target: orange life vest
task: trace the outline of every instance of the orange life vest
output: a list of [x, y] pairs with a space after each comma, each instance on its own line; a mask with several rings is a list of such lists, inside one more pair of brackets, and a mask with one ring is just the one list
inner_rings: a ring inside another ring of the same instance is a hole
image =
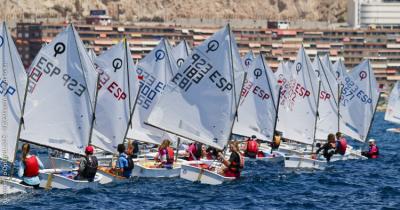
[[39, 164], [37, 160], [36, 156], [33, 155], [28, 158], [26, 158], [24, 162], [25, 166], [24, 175], [26, 177], [34, 177], [39, 175]]

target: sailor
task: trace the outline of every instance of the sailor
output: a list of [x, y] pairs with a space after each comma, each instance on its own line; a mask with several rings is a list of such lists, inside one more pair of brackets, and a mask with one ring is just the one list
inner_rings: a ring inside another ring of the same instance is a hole
[[160, 162], [159, 167], [163, 167], [165, 168], [172, 169], [174, 161], [174, 152], [172, 148], [170, 146], [171, 142], [167, 139], [165, 139], [161, 144], [158, 149], [157, 155], [155, 157], [156, 162]]
[[90, 145], [85, 148], [85, 153], [86, 155], [80, 159], [79, 167], [77, 176], [75, 176], [74, 180], [88, 180], [89, 182], [93, 182], [96, 174], [97, 172], [98, 162], [97, 158], [92, 154], [94, 154], [94, 150], [93, 146]]
[[199, 160], [202, 158], [203, 154], [203, 147], [201, 143], [194, 142], [190, 144], [187, 150], [188, 156], [188, 161]]
[[130, 178], [132, 173], [133, 167], [134, 169], [134, 164], [132, 159], [125, 151], [125, 145], [123, 144], [118, 144], [117, 149], [117, 150], [119, 153], [119, 155], [116, 167], [117, 174], [122, 176], [126, 178]]
[[336, 153], [339, 154], [344, 155], [346, 152], [347, 146], [347, 142], [345, 138], [343, 136], [341, 132], [337, 132], [336, 135]]
[[38, 189], [40, 184], [39, 171], [39, 169], [43, 169], [44, 168], [42, 163], [38, 157], [34, 155], [30, 155], [29, 153], [30, 149], [30, 145], [26, 143], [22, 145], [22, 161], [20, 161], [18, 176], [22, 178], [22, 180], [21, 184], [34, 187], [34, 189]]
[[254, 135], [252, 135], [246, 142], [244, 147], [245, 153], [244, 151], [245, 156], [251, 158], [255, 158], [257, 157], [259, 145], [257, 141], [257, 137]]
[[139, 147], [138, 140], [137, 142], [136, 140], [132, 142], [133, 151], [132, 158], [138, 158], [139, 151]]
[[244, 157], [240, 154], [239, 143], [238, 141], [233, 141], [229, 143], [229, 146], [231, 153], [229, 160], [226, 160], [221, 152], [219, 154], [219, 159], [223, 164], [226, 167], [222, 170], [221, 174], [227, 177], [232, 177], [239, 178], [242, 170], [243, 170], [244, 166]]
[[367, 142], [369, 143], [369, 149], [368, 151], [364, 151], [363, 150], [362, 155], [368, 157], [370, 159], [375, 159], [379, 157], [379, 149], [377, 145], [376, 144], [375, 139], [371, 139]]
[[210, 147], [207, 148], [206, 152], [206, 156], [208, 160], [214, 160], [218, 158], [218, 153], [221, 152], [221, 151], [215, 148], [210, 146]]
[[270, 147], [271, 145], [272, 150], [277, 150], [279, 147], [281, 142], [282, 132], [278, 131], [275, 131], [274, 133], [273, 142], [272, 140]]
[[335, 154], [336, 148], [335, 135], [333, 134], [329, 134], [328, 137], [328, 142], [326, 143], [316, 151], [316, 155], [318, 155], [320, 151], [324, 150], [323, 151], [323, 156], [326, 158], [327, 162], [330, 162], [331, 157]]

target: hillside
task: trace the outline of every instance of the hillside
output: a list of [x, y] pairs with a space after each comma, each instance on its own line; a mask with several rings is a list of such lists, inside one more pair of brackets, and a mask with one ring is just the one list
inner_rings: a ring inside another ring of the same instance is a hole
[[159, 19], [170, 20], [177, 18], [202, 18], [211, 19], [216, 18], [264, 19], [299, 20], [322, 21], [341, 22], [345, 21], [346, 9], [346, 0], [4, 0], [0, 6], [1, 12], [0, 17], [9, 21], [22, 20], [20, 19], [33, 20], [35, 17], [40, 18], [53, 17], [62, 18], [79, 19], [87, 15], [90, 9], [103, 8], [107, 8], [111, 16], [122, 21], [130, 21]]

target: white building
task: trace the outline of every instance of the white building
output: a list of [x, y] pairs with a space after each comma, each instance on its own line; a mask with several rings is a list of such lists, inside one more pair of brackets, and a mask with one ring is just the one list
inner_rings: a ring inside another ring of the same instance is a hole
[[348, 5], [347, 9], [348, 15], [348, 22], [350, 26], [358, 28], [359, 27], [371, 26], [396, 27], [400, 27], [400, 0], [348, 0]]

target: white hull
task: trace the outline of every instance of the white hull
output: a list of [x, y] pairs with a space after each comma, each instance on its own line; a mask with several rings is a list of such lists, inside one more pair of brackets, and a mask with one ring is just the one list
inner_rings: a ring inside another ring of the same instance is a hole
[[[126, 178], [112, 174], [101, 169], [98, 169], [97, 174], [103, 175], [99, 183], [101, 184], [118, 183], [123, 183], [131, 181], [131, 179], [130, 178]], [[102, 168], [105, 169], [107, 168]]]
[[294, 169], [306, 169], [323, 170], [325, 169], [327, 165], [327, 161], [322, 160], [318, 160], [312, 159], [308, 156], [303, 157], [301, 156], [286, 156], [284, 161], [285, 167], [285, 168]]
[[20, 184], [20, 183], [22, 180], [16, 178], [12, 178], [8, 177], [0, 176], [0, 196], [11, 195], [9, 194], [25, 193], [33, 190], [33, 188], [31, 187]]
[[275, 150], [272, 154], [272, 155], [268, 152], [264, 152], [265, 157], [259, 157], [253, 158], [245, 157], [245, 161], [257, 161], [274, 162], [274, 163], [277, 162], [283, 161], [285, 156], [284, 154], [280, 152], [275, 152]]
[[102, 178], [101, 174], [97, 173], [95, 178], [93, 182], [89, 182], [85, 180], [74, 180], [72, 176], [68, 177], [65, 176], [59, 173], [67, 172], [69, 172], [68, 171], [57, 169], [46, 169], [44, 170], [40, 170], [40, 176], [41, 180], [40, 187], [46, 188], [67, 189], [75, 189], [77, 190], [87, 188], [96, 188]]
[[[193, 161], [189, 163], [182, 164], [182, 168], [180, 173], [180, 177], [183, 179], [194, 182], [198, 182], [202, 184], [217, 185], [219, 185], [225, 182], [235, 180], [235, 178], [233, 177], [226, 177], [219, 174], [214, 170], [212, 171], [198, 167], [197, 164], [192, 164], [194, 163]], [[200, 161], [199, 161], [195, 161], [195, 163], [205, 163]]]
[[160, 168], [152, 167], [154, 166], [154, 162], [153, 160], [139, 159], [137, 160], [139, 161], [135, 162], [134, 168], [132, 172], [132, 177], [144, 177], [159, 178], [164, 177], [168, 178], [175, 177], [179, 177], [181, 169], [181, 165], [183, 161], [178, 159], [178, 161], [174, 163], [174, 167], [172, 169]]
[[388, 132], [400, 133], [400, 128], [390, 128], [386, 129], [387, 133]]

